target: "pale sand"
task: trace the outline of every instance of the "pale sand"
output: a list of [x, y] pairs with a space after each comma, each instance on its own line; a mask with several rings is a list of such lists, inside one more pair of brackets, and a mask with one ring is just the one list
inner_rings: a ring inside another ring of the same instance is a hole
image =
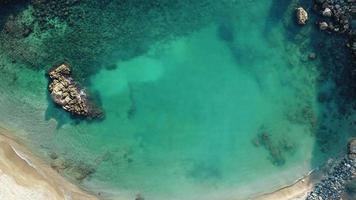
[[0, 199], [3, 200], [97, 200], [98, 198], [82, 190], [73, 184], [67, 181], [45, 163], [30, 153], [26, 147], [13, 139], [9, 137], [8, 131], [0, 127]]
[[252, 200], [305, 200], [307, 196], [308, 193], [311, 192], [315, 184], [315, 183], [320, 181], [322, 176], [321, 172], [317, 171], [312, 171], [307, 175], [301, 178], [294, 183], [288, 186], [282, 188], [278, 190], [271, 193], [265, 194], [255, 198], [250, 199]]

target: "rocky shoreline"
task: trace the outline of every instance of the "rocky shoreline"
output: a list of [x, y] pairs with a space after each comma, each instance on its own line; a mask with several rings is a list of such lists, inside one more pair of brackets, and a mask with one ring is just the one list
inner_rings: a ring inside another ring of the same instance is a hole
[[345, 157], [334, 166], [322, 181], [315, 186], [312, 192], [308, 194], [307, 200], [338, 200], [342, 199], [342, 195], [345, 190], [346, 184], [353, 179], [356, 178], [356, 139], [352, 139], [349, 144], [348, 153]]
[[48, 87], [52, 99], [56, 104], [60, 106], [65, 110], [69, 112], [74, 115], [82, 116], [92, 118], [99, 118], [103, 117], [103, 112], [98, 108], [91, 102], [87, 93], [75, 82], [71, 76], [71, 71], [69, 63], [63, 63], [56, 66], [49, 70], [48, 75], [51, 80]]

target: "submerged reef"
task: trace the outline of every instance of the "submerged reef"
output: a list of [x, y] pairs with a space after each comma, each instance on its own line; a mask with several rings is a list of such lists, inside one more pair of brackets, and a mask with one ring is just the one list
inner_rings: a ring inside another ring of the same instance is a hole
[[[172, 39], [178, 36], [183, 36], [203, 27], [213, 20], [215, 16], [234, 9], [234, 4], [229, 0], [223, 0], [217, 5], [212, 1], [208, 0], [196, 1], [168, 1], [160, 0], [144, 3], [140, 0], [124, 1], [117, 0], [111, 1], [105, 0], [101, 1], [93, 0], [86, 1], [74, 0], [60, 0], [56, 1], [40, 0], [32, 0], [22, 5], [22, 11], [12, 11], [8, 7], [5, 13], [0, 9], [1, 16], [0, 23], [0, 36], [1, 48], [8, 54], [8, 57], [34, 70], [47, 70], [56, 61], [67, 60], [73, 65], [74, 79], [83, 84], [90, 84], [90, 76], [98, 72], [104, 67], [109, 65], [118, 60], [126, 60], [145, 53], [154, 43]], [[14, 21], [20, 28], [25, 25], [26, 30], [25, 34], [14, 34], [5, 30], [4, 25], [9, 21]]]
[[51, 80], [48, 87], [52, 98], [55, 103], [59, 105], [65, 110], [73, 114], [93, 118], [102, 117], [103, 115], [102, 111], [99, 109], [90, 101], [88, 96], [84, 90], [75, 82], [71, 76], [71, 70], [69, 64], [63, 63], [57, 66], [56, 66], [48, 72], [48, 75]]
[[269, 158], [273, 164], [277, 166], [281, 166], [285, 164], [288, 155], [293, 153], [294, 152], [296, 147], [294, 143], [292, 141], [288, 140], [287, 135], [282, 138], [272, 138], [272, 137], [268, 130], [263, 126], [262, 125], [257, 136], [253, 141], [254, 145], [257, 147], [262, 146], [268, 151], [270, 156]]
[[95, 169], [94, 165], [90, 165], [83, 162], [74, 162], [76, 161], [66, 159], [63, 157], [58, 156], [56, 153], [52, 152], [50, 155], [51, 160], [50, 161], [50, 167], [60, 173], [68, 175], [74, 178], [76, 182], [77, 181], [80, 182], [94, 174], [96, 170]]
[[[356, 12], [355, 1], [351, 0], [346, 1], [342, 0], [315, 0], [313, 6], [314, 11], [320, 16], [315, 22], [319, 27], [323, 31], [334, 37], [329, 37], [328, 41], [332, 41], [335, 38], [345, 38], [345, 43], [344, 41], [333, 44], [335, 50], [337, 47], [344, 48], [348, 48], [350, 55], [342, 55], [348, 59], [342, 63], [347, 63], [344, 70], [340, 76], [338, 81], [339, 85], [343, 84], [342, 92], [345, 99], [351, 101], [355, 104], [354, 100], [356, 96], [356, 43], [355, 20]], [[341, 53], [346, 53], [341, 51], [331, 51], [336, 55], [330, 55], [333, 60], [340, 63], [339, 61], [342, 57]]]

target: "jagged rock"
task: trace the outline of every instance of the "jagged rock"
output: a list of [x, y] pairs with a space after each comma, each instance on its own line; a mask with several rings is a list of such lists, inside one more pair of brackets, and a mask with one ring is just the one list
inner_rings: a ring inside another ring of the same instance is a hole
[[82, 116], [91, 117], [102, 117], [102, 112], [97, 108], [89, 101], [88, 96], [84, 90], [80, 88], [78, 84], [76, 84], [71, 76], [71, 70], [69, 64], [63, 63], [57, 66], [56, 66], [49, 71], [48, 74], [51, 80], [52, 80], [49, 85], [49, 90], [52, 98], [55, 103], [59, 105], [65, 110], [73, 114]]
[[304, 8], [300, 7], [296, 9], [296, 15], [298, 24], [303, 25], [305, 25], [308, 19], [308, 14], [306, 10]]

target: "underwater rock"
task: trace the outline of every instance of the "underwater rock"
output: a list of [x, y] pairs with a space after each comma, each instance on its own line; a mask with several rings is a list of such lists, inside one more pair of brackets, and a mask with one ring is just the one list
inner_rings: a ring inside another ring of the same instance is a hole
[[96, 170], [93, 167], [83, 163], [79, 163], [78, 165], [72, 167], [69, 173], [72, 176], [70, 177], [74, 177], [77, 181], [82, 181], [89, 176], [94, 173], [95, 173]]
[[332, 15], [332, 13], [331, 9], [327, 7], [327, 8], [324, 9], [322, 13], [323, 15], [323, 16], [327, 17], [331, 17]]
[[328, 29], [329, 26], [328, 25], [326, 22], [320, 22], [319, 25], [320, 30], [324, 30]]
[[285, 145], [281, 146], [280, 147], [278, 143], [275, 144], [273, 140], [272, 140], [270, 136], [267, 132], [264, 132], [260, 133], [254, 141], [253, 141], [256, 147], [257, 147], [261, 145], [269, 152], [271, 161], [274, 165], [279, 166], [283, 165], [285, 162], [285, 157], [284, 157], [282, 149], [286, 147]]
[[54, 160], [58, 158], [58, 155], [54, 152], [52, 152], [49, 154], [50, 158]]
[[83, 116], [92, 118], [101, 117], [103, 115], [102, 111], [94, 106], [90, 101], [88, 96], [85, 91], [78, 86], [75, 82], [71, 76], [71, 70], [69, 64], [63, 63], [49, 70], [48, 74], [51, 80], [51, 81], [48, 87], [52, 98], [55, 103], [59, 105], [65, 110], [75, 115]]
[[348, 145], [348, 154], [350, 159], [356, 160], [356, 139], [354, 138], [352, 139], [351, 140]]
[[311, 60], [315, 60], [316, 58], [316, 53], [312, 52], [308, 54], [308, 58]]
[[144, 200], [144, 198], [139, 194], [138, 194], [135, 199], [136, 200]]
[[69, 163], [65, 160], [62, 158], [57, 158], [55, 159], [50, 162], [50, 166], [55, 170], [59, 172], [64, 170], [68, 168], [69, 167]]
[[298, 24], [303, 25], [305, 25], [308, 19], [308, 15], [307, 11], [303, 8], [302, 7], [298, 7], [296, 10], [296, 15]]

